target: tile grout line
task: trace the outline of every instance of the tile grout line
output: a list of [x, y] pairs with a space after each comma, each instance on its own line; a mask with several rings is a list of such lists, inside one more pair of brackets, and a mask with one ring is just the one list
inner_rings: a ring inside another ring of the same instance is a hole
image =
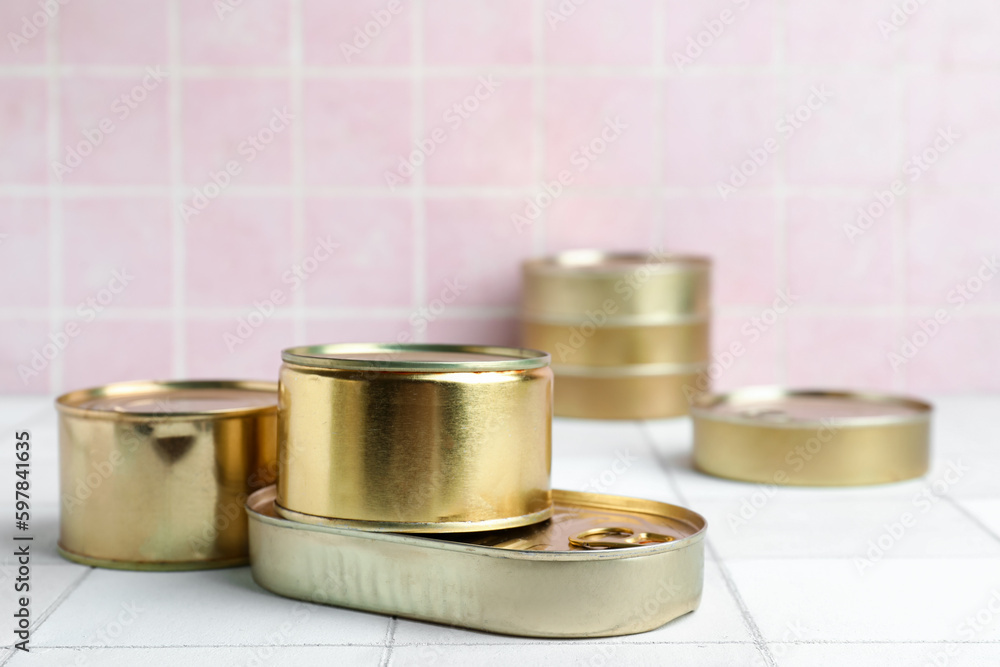
[[[63, 239], [62, 235], [63, 223], [62, 180], [53, 173], [53, 166], [59, 159], [59, 147], [61, 136], [61, 91], [58, 66], [59, 54], [58, 35], [59, 11], [52, 18], [45, 35], [46, 40], [47, 110], [47, 132], [49, 165], [47, 172], [47, 179], [49, 247], [49, 331], [57, 331], [62, 329], [63, 280], [62, 261]], [[49, 366], [49, 390], [56, 395], [61, 393], [64, 380], [64, 357], [59, 353]]]
[[[425, 280], [426, 272], [426, 214], [425, 165], [415, 170], [412, 178], [411, 203], [413, 244], [412, 255], [412, 303], [413, 309], [421, 309], [427, 300]], [[411, 143], [422, 139], [424, 128], [425, 72], [423, 44], [425, 11], [422, 0], [414, 0], [411, 6], [413, 14], [410, 73], [412, 77], [411, 87]], [[427, 330], [415, 331], [414, 325], [408, 321], [411, 341], [422, 342], [426, 340]]]
[[181, 212], [184, 199], [184, 178], [182, 145], [182, 98], [183, 78], [180, 54], [180, 8], [178, 0], [170, 0], [168, 7], [168, 58], [170, 74], [168, 103], [169, 107], [169, 132], [171, 137], [169, 153], [170, 175], [170, 192], [172, 231], [173, 270], [172, 289], [173, 306], [172, 311], [172, 372], [175, 377], [184, 377], [186, 371], [185, 272], [186, 256], [185, 252], [186, 224]]
[[95, 568], [90, 567], [68, 586], [63, 591], [48, 607], [36, 621], [30, 631], [33, 636], [37, 631], [75, 590], [80, 587], [87, 578], [94, 572]]
[[395, 635], [398, 622], [398, 617], [391, 616], [387, 625], [386, 632], [383, 644], [383, 651], [380, 660], [379, 667], [389, 667], [391, 660], [395, 644]]
[[667, 228], [665, 198], [665, 165], [667, 152], [665, 142], [666, 130], [665, 125], [666, 103], [666, 53], [667, 47], [665, 30], [667, 19], [665, 0], [656, 0], [653, 6], [653, 35], [655, 67], [652, 102], [654, 121], [652, 125], [652, 138], [654, 156], [653, 175], [653, 186], [657, 193], [653, 201], [653, 222], [650, 241], [652, 247], [671, 251], [666, 238]]
[[[753, 643], [760, 653], [766, 664], [772, 667], [776, 667], [777, 664], [768, 644], [741, 595], [729, 571], [719, 553], [706, 536], [705, 546], [719, 570], [730, 594], [738, 608], [745, 626], [751, 636]], [[644, 440], [657, 462], [666, 473], [670, 485], [677, 497], [685, 507], [690, 507], [685, 495], [681, 490], [676, 478], [673, 468], [660, 454], [647, 422], [639, 422], [641, 432]]]
[[[785, 150], [779, 150], [775, 156], [776, 164], [773, 192], [776, 229], [775, 250], [776, 256], [778, 289], [788, 292], [789, 236], [787, 170], [789, 162]], [[775, 79], [777, 103], [777, 116], [782, 117], [787, 102], [788, 80], [784, 45], [787, 26], [787, 0], [778, 0], [775, 17], [775, 29], [772, 46], [772, 75]], [[788, 382], [788, 357], [789, 353], [788, 336], [788, 317], [781, 317], [774, 330], [777, 349], [776, 362], [777, 382], [787, 386]]]
[[990, 527], [984, 523], [974, 514], [957, 500], [949, 495], [940, 496], [974, 524], [990, 536], [995, 542], [1000, 543], [1000, 536]]
[[[908, 239], [909, 196], [900, 196], [899, 207], [893, 207], [890, 218], [892, 233], [896, 299], [897, 304], [903, 315], [896, 318], [894, 329], [897, 340], [903, 338], [909, 317], [908, 306], [908, 297], [909, 289], [907, 273]], [[909, 86], [909, 76], [904, 67], [900, 67], [900, 60], [896, 59], [895, 73], [898, 85], [901, 136], [899, 137], [898, 154], [900, 168], [904, 163], [909, 132], [909, 116], [906, 103]], [[901, 368], [897, 368], [893, 375], [893, 390], [902, 392], [907, 390], [909, 383], [909, 364], [903, 364]], [[905, 54], [908, 49], [908, 31], [903, 31], [901, 48]]]
[[[304, 16], [302, 0], [291, 0], [291, 50], [292, 70], [290, 78], [290, 91], [293, 120], [291, 130], [292, 135], [291, 148], [292, 234], [293, 262], [305, 257], [304, 147], [304, 99], [302, 71], [304, 54]], [[298, 289], [293, 296], [293, 339], [297, 345], [306, 344], [305, 289]]]
[[[532, 172], [534, 179], [533, 189], [536, 193], [544, 182], [546, 153], [545, 138], [546, 119], [545, 114], [546, 87], [545, 76], [544, 0], [535, 0], [533, 4], [532, 21], [532, 40], [534, 52], [532, 65], [533, 111], [533, 140], [535, 144], [533, 157]], [[532, 240], [532, 254], [536, 256], [545, 255], [547, 243], [546, 217], [548, 209], [540, 207], [539, 215], [531, 226]]]

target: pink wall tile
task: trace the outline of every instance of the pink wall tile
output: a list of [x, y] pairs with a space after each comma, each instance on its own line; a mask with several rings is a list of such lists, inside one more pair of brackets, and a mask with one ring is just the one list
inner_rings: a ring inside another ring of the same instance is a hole
[[49, 273], [50, 265], [48, 217], [49, 204], [44, 199], [2, 198], [0, 202], [0, 284], [5, 288], [0, 291], [0, 307], [20, 306], [46, 307], [49, 300]]
[[586, 3], [566, 2], [562, 0], [545, 0], [545, 58], [548, 63], [558, 64], [651, 65], [656, 58], [653, 40], [654, 0], [633, 0], [625, 4], [611, 0], [590, 0]]
[[63, 355], [63, 386], [68, 389], [84, 388], [112, 382], [148, 379], [164, 379], [172, 377], [173, 342], [171, 322], [165, 320], [143, 321], [98, 319], [81, 325], [83, 331], [67, 347]]
[[0, 4], [0, 25], [4, 26], [3, 46], [0, 50], [0, 64], [13, 64], [24, 65], [45, 63], [46, 57], [46, 35], [53, 26], [53, 21], [34, 0], [7, 0]]
[[[292, 125], [302, 122], [291, 113], [291, 92], [287, 82], [238, 79], [193, 79], [184, 83], [182, 116], [184, 179], [187, 184], [199, 187], [219, 178], [212, 175], [221, 174], [222, 183], [231, 178], [231, 183], [241, 185], [268, 184], [286, 184], [290, 182]], [[227, 172], [233, 161], [236, 166]]]
[[[84, 303], [86, 308], [152, 307], [167, 306], [171, 303], [172, 284], [171, 207], [169, 198], [67, 199], [63, 201], [63, 289], [64, 305], [74, 307]], [[96, 305], [87, 303], [88, 298], [96, 300]]]
[[413, 150], [411, 130], [411, 85], [404, 80], [308, 80], [304, 87], [303, 140], [305, 179], [311, 185], [344, 185], [387, 186], [385, 174], [390, 171]]
[[1000, 260], [1000, 238], [997, 221], [1000, 214], [1000, 197], [931, 196], [913, 197], [907, 226], [908, 242], [907, 266], [910, 303], [958, 310], [966, 306], [1000, 302], [1000, 268], [991, 268], [991, 260]]
[[62, 7], [59, 17], [59, 39], [60, 61], [77, 64], [150, 65], [167, 62], [169, 5], [159, 0], [146, 0], [123, 3], [112, 0], [89, 0], [85, 2], [68, 2]]
[[797, 65], [839, 65], [844, 63], [859, 64], [888, 65], [898, 58], [902, 39], [899, 32], [880, 30], [880, 22], [890, 19], [895, 2], [891, 0], [813, 0], [807, 3], [791, 3], [787, 4], [786, 45], [786, 57], [789, 63]]
[[689, 67], [701, 65], [735, 64], [739, 65], [768, 64], [773, 59], [776, 10], [776, 0], [712, 0], [694, 3], [683, 0], [666, 0], [666, 20], [665, 25], [666, 47], [664, 57], [666, 63], [681, 72], [687, 72]]
[[409, 319], [403, 318], [372, 319], [368, 318], [334, 319], [315, 318], [306, 320], [306, 337], [309, 344], [348, 342], [400, 343], [414, 341]]
[[[102, 78], [81, 76], [60, 79], [62, 118], [58, 162], [72, 169], [60, 178], [66, 184], [163, 184], [168, 181], [169, 165], [168, 80], [156, 80], [164, 70], [154, 71], [155, 75], [148, 73], [130, 77]], [[81, 155], [78, 166], [74, 166], [73, 151]], [[60, 175], [54, 173], [53, 178], [58, 181]], [[112, 128], [108, 134], [102, 128]]]
[[523, 28], [532, 25], [534, 13], [532, 0], [431, 0], [425, 4], [424, 28], [425, 62], [432, 65], [459, 65], [518, 64], [530, 63], [534, 57], [531, 31]]
[[46, 122], [48, 97], [45, 79], [6, 79], [0, 80], [0, 139], [4, 149], [0, 155], [0, 183], [15, 183], [34, 184], [45, 183], [48, 179], [48, 168], [47, 152], [48, 144]]
[[1000, 178], [993, 164], [1000, 147], [1000, 130], [995, 122], [1000, 112], [1000, 74], [988, 72], [948, 72], [950, 73], [913, 75], [907, 87], [906, 115], [908, 120], [908, 134], [906, 138], [906, 179], [917, 186], [937, 186], [998, 185]]
[[427, 338], [428, 342], [439, 343], [488, 345], [518, 346], [519, 326], [516, 318], [454, 319], [448, 319], [436, 320], [428, 325]]
[[655, 82], [650, 79], [624, 78], [589, 78], [549, 78], [546, 82], [545, 109], [545, 177], [547, 181], [560, 178], [560, 172], [568, 172], [567, 181], [575, 185], [647, 185], [656, 181], [658, 148], [650, 139], [655, 136], [654, 90]]
[[[665, 117], [663, 122], [665, 182], [668, 186], [716, 186], [731, 179], [733, 171], [750, 158], [748, 151], [761, 151], [769, 139], [776, 141], [780, 138], [774, 126], [779, 118], [773, 83], [770, 78], [756, 75], [744, 76], [718, 75], [689, 79], [685, 78], [669, 79], [665, 85]], [[750, 174], [747, 184], [753, 187], [763, 187], [772, 184], [776, 161], [772, 154], [760, 159], [762, 166], [753, 165], [745, 171]]]
[[289, 0], [247, 0], [234, 7], [225, 3], [207, 3], [200, 0], [182, 0], [180, 4], [180, 58], [184, 64], [207, 65], [284, 65], [290, 61], [291, 7]]
[[438, 185], [530, 185], [535, 181], [532, 170], [534, 145], [531, 114], [533, 102], [532, 84], [529, 80], [491, 75], [485, 71], [481, 77], [462, 76], [453, 78], [427, 80], [425, 88], [425, 130], [423, 140], [444, 136], [424, 165], [427, 184]]
[[0, 391], [8, 393], [45, 393], [50, 391], [50, 381], [53, 363], [59, 363], [59, 357], [66, 353], [54, 345], [49, 334], [62, 334], [62, 328], [51, 329], [48, 319], [31, 319], [17, 318], [12, 320], [6, 320], [0, 330]]
[[1000, 30], [1000, 6], [990, 0], [963, 0], [963, 2], [935, 3], [922, 3], [919, 10], [911, 15], [904, 28], [907, 38], [909, 60], [921, 63], [954, 65], [977, 64], [1000, 64], [1000, 41], [996, 38]]
[[187, 223], [185, 237], [186, 274], [186, 304], [193, 306], [232, 306], [250, 309], [253, 301], [268, 298], [275, 289], [287, 294], [291, 288], [282, 278], [291, 269], [294, 261], [292, 244], [291, 203], [288, 198], [254, 197], [249, 198], [223, 197], [212, 202], [202, 213]]
[[665, 230], [663, 236], [663, 246], [670, 251], [703, 254], [713, 258], [713, 297], [716, 305], [731, 305], [770, 304], [775, 297], [778, 288], [776, 262], [776, 214], [773, 202], [769, 199], [760, 197], [738, 197], [724, 203], [715, 198], [676, 197], [665, 200]]
[[[786, 203], [788, 284], [792, 293], [799, 298], [802, 305], [871, 305], [892, 303], [894, 296], [894, 257], [893, 224], [891, 215], [874, 218], [866, 230], [859, 226], [859, 208], [867, 208], [874, 199], [864, 198], [827, 198], [795, 197]], [[868, 217], [862, 217], [860, 225], [868, 225]]]
[[[306, 201], [305, 210], [306, 222], [304, 263], [309, 256], [317, 259], [314, 273], [307, 273], [308, 266], [303, 263], [303, 281], [307, 305], [324, 307], [339, 306], [382, 307], [391, 306], [406, 306], [412, 303], [413, 252], [412, 205], [408, 200], [348, 199], [311, 198]], [[339, 244], [328, 260], [321, 241]]]
[[194, 318], [188, 321], [185, 330], [187, 354], [185, 362], [188, 376], [193, 378], [250, 379], [277, 381], [279, 368], [281, 364], [280, 350], [294, 345], [292, 321], [272, 316], [255, 327], [248, 321], [242, 326], [239, 318], [225, 319]]
[[304, 51], [305, 63], [313, 65], [331, 65], [335, 66], [405, 64], [411, 60], [411, 37], [415, 4], [401, 0], [353, 0], [349, 2], [330, 2], [326, 0], [303, 0]]
[[993, 316], [974, 316], [958, 315], [951, 318], [932, 336], [921, 335], [934, 328], [925, 318], [909, 318], [903, 326], [903, 337], [913, 346], [904, 348], [904, 341], [899, 338], [893, 350], [904, 360], [897, 371], [906, 375], [908, 389], [913, 392], [937, 395], [951, 393], [995, 392], [1000, 390], [1000, 375], [995, 371], [1000, 365], [1000, 348], [995, 344], [1000, 337], [1000, 320]]
[[[518, 233], [510, 221], [510, 214], [523, 206], [522, 202], [509, 199], [462, 199], [431, 199], [426, 203], [427, 255], [427, 275], [426, 298], [429, 305], [446, 313], [452, 309], [473, 306], [491, 306], [513, 304], [518, 300], [520, 287], [520, 262], [531, 254], [532, 243], [530, 233]], [[433, 315], [440, 319], [442, 313], [432, 311]]]
[[[902, 127], [900, 122], [901, 96], [900, 87], [889, 73], [844, 74], [832, 72], [818, 72], [792, 77], [787, 87], [781, 116], [792, 115], [795, 119], [785, 124], [786, 144], [786, 178], [789, 183], [810, 186], [829, 185], [842, 186], [887, 187], [899, 174], [899, 158], [897, 147], [901, 140]], [[824, 94], [830, 97], [823, 102]]]
[[778, 384], [781, 380], [777, 373], [778, 361], [778, 334], [780, 330], [778, 320], [766, 323], [760, 320], [761, 312], [744, 317], [730, 315], [714, 317], [712, 323], [712, 353], [710, 367], [705, 371], [714, 391], [728, 391], [745, 386]]
[[892, 318], [851, 315], [847, 316], [814, 316], [790, 313], [787, 325], [787, 363], [788, 385], [798, 387], [842, 389], [866, 389], [893, 390], [893, 372], [887, 358], [896, 341], [896, 325]]
[[553, 202], [546, 212], [545, 228], [546, 232], [546, 252], [555, 252], [578, 248], [591, 248], [647, 252], [653, 245], [656, 208], [654, 200], [625, 197], [602, 197], [565, 194]]

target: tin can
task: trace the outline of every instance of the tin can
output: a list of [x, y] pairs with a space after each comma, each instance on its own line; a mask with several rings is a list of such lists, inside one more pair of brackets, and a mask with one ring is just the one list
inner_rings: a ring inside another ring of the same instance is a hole
[[558, 379], [554, 413], [560, 416], [612, 419], [650, 419], [688, 414], [689, 398], [707, 389], [707, 377], [703, 377], [709, 358], [709, 322], [710, 262], [706, 258], [672, 255], [656, 251], [646, 254], [577, 250], [538, 260], [526, 261], [523, 268], [522, 342], [527, 346], [548, 351], [553, 355], [553, 370]]
[[658, 502], [588, 493], [553, 491], [555, 510], [551, 520], [536, 525], [486, 533], [431, 536], [368, 532], [346, 527], [309, 525], [285, 520], [274, 511], [275, 490], [263, 489], [249, 499], [252, 576], [263, 588], [287, 597], [504, 634], [537, 637], [595, 637], [633, 634], [652, 630], [699, 607], [703, 583], [705, 519], [690, 510]]
[[931, 404], [916, 399], [882, 394], [815, 390], [794, 391], [775, 387], [753, 387], [722, 395], [704, 395], [696, 399], [692, 409], [694, 428], [694, 463], [698, 469], [716, 476], [745, 481], [781, 485], [836, 486], [876, 484], [911, 479], [925, 475], [929, 465]]
[[185, 570], [235, 566], [247, 563], [248, 550], [245, 500], [251, 492], [273, 483], [276, 477], [277, 391], [276, 383], [240, 381], [143, 382], [118, 383], [64, 394], [56, 400], [60, 427], [60, 486], [61, 500], [59, 552], [67, 559], [90, 566], [140, 570]]
[[352, 526], [371, 531], [422, 532], [462, 532], [498, 529], [540, 522], [550, 517], [552, 379], [548, 353], [515, 348], [443, 345], [336, 344], [285, 349], [280, 376], [278, 512], [286, 518], [305, 523]]

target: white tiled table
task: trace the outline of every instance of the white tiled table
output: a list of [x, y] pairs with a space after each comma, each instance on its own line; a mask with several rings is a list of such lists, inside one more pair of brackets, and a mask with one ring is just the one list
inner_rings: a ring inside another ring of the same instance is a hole
[[[116, 572], [72, 565], [56, 555], [57, 484], [55, 415], [48, 398], [0, 398], [1, 478], [13, 479], [11, 445], [14, 428], [33, 431], [34, 544], [32, 653], [3, 649], [0, 662], [15, 667], [34, 665], [188, 665], [464, 665], [481, 664], [612, 665], [902, 665], [1000, 665], [1000, 397], [945, 398], [936, 403], [934, 467], [926, 480], [858, 489], [778, 489], [751, 517], [748, 508], [763, 497], [759, 486], [715, 480], [692, 471], [689, 456], [690, 426], [687, 420], [613, 423], [557, 420], [554, 436], [554, 486], [639, 496], [689, 506], [707, 517], [711, 528], [702, 608], [651, 633], [614, 639], [563, 641], [512, 638], [304, 603], [273, 596], [254, 584], [247, 568], [185, 573]], [[856, 559], [906, 510], [918, 518], [878, 562], [861, 570]], [[969, 468], [939, 501], [923, 512], [913, 497], [955, 463]], [[0, 574], [4, 644], [10, 647], [13, 603], [11, 556], [1, 547]], [[9, 546], [11, 500], [4, 491], [0, 519]], [[632, 463], [624, 473], [615, 474], [611, 466], [619, 455]], [[741, 507], [750, 519], [736, 523]]]

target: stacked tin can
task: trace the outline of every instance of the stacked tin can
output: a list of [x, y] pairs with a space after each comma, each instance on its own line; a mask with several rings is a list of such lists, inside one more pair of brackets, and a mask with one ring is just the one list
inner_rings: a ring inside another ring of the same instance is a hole
[[527, 347], [551, 351], [558, 388], [555, 395], [556, 416], [614, 419], [644, 419], [687, 415], [692, 397], [709, 389], [705, 370], [709, 361], [710, 293], [710, 261], [704, 258], [652, 252], [648, 254], [608, 253], [580, 249], [523, 264], [522, 343]]

